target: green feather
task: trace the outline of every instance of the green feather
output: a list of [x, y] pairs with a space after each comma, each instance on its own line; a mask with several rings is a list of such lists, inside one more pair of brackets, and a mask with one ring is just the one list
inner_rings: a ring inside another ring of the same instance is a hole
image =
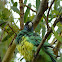
[[[21, 52], [24, 57], [27, 61], [31, 61], [33, 56], [30, 55], [34, 55], [34, 52], [36, 52], [37, 48], [41, 41], [42, 41], [42, 39], [38, 33], [34, 33], [29, 31], [31, 31], [23, 30], [19, 32], [19, 34], [17, 35], [15, 43], [16, 42], [16, 44], [18, 44], [19, 46], [17, 47], [19, 51]], [[47, 62], [52, 62], [52, 61], [50, 57], [48, 54], [50, 54], [53, 57], [54, 56], [53, 51], [48, 46], [50, 46], [50, 44], [47, 42], [45, 42], [39, 53], [39, 57], [42, 59], [37, 58], [37, 62], [41, 61], [41, 62], [46, 62], [47, 61]], [[30, 45], [32, 45], [32, 47], [31, 50], [30, 49], [31, 46]], [[28, 46], [25, 45], [29, 44]], [[26, 55], [29, 54], [29, 56]], [[29, 49], [28, 51], [27, 49]], [[28, 57], [30, 58], [28, 59]], [[25, 42], [26, 41], [26, 43]], [[28, 47], [30, 47], [28, 48]], [[26, 52], [24, 53], [24, 52]], [[46, 52], [48, 52], [46, 53]], [[46, 46], [46, 47], [45, 46]], [[32, 50], [32, 51], [31, 50]], [[31, 52], [30, 51], [31, 51]], [[25, 54], [26, 53], [26, 54]], [[47, 53], [48, 53], [48, 54]], [[30, 57], [29, 56], [30, 56]], [[31, 58], [31, 59], [30, 59]]]

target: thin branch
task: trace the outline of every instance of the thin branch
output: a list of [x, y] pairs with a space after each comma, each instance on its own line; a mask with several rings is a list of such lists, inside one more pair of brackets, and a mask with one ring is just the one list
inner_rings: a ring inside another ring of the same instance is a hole
[[55, 0], [53, 0], [48, 10], [47, 17], [46, 23], [47, 25], [47, 30], [49, 30], [48, 19], [49, 13], [52, 6]]
[[57, 41], [58, 40], [54, 38], [52, 42], [50, 44], [52, 45], [56, 43]]
[[17, 35], [15, 35], [10, 44], [9, 47], [11, 46], [13, 42]]
[[3, 37], [3, 35], [5, 28], [8, 24], [7, 22], [6, 24], [2, 30], [1, 38], [0, 39], [0, 43]]
[[4, 23], [0, 23], [0, 27], [1, 26], [5, 23], [8, 23], [6, 22], [2, 22]]
[[[45, 41], [52, 31], [52, 28], [50, 28], [46, 35], [45, 35], [43, 39], [39, 45], [35, 54], [35, 57], [34, 57], [32, 62], [34, 62], [38, 55], [40, 50], [42, 47]], [[58, 17], [60, 18], [56, 19], [53, 25], [55, 27], [57, 23], [61, 20], [62, 20], [62, 18]]]
[[24, 26], [24, 9], [23, 0], [19, 0], [20, 6], [20, 30], [23, 30]]
[[55, 47], [56, 48], [58, 49], [53, 49], [54, 53], [56, 56], [57, 57], [58, 56], [58, 52], [60, 48], [60, 47], [62, 44], [60, 41], [57, 41], [57, 43]]
[[8, 25], [10, 28], [15, 34], [16, 35], [17, 35], [11, 26], [8, 24]]
[[27, 5], [24, 4], [24, 6], [25, 6], [31, 10], [32, 11], [37, 13], [38, 12], [34, 10]]
[[[53, 49], [54, 53], [56, 56], [57, 57], [58, 56], [58, 52], [62, 44], [62, 42], [58, 41], [57, 42], [57, 43], [55, 47], [56, 48], [58, 48], [58, 51], [57, 49]], [[62, 32], [60, 32], [60, 35], [62, 38], [62, 34], [61, 36]]]

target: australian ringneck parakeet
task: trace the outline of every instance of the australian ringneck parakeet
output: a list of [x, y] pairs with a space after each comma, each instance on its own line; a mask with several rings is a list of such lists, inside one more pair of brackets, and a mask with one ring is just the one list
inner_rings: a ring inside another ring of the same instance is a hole
[[[17, 49], [21, 55], [23, 55], [26, 60], [26, 61], [31, 62], [34, 56], [34, 52], [35, 53], [37, 48], [41, 41], [42, 40], [39, 34], [34, 32], [33, 31], [33, 26], [32, 22], [27, 22], [25, 25], [23, 30], [19, 32], [19, 33], [16, 38]], [[35, 62], [56, 62], [54, 56], [56, 55], [54, 55], [52, 50], [51, 49], [51, 48], [47, 47], [51, 45], [47, 42], [45, 42], [39, 53], [39, 54]]]

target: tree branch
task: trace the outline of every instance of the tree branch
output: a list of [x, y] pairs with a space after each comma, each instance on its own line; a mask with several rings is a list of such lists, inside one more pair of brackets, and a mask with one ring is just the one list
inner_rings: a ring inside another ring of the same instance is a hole
[[[35, 54], [35, 57], [34, 57], [32, 62], [34, 62], [38, 55], [40, 50], [42, 47], [45, 41], [52, 31], [52, 28], [50, 28], [46, 35], [45, 35], [43, 39], [39, 45]], [[57, 19], [56, 19], [53, 25], [55, 27], [57, 23], [61, 20], [62, 20], [62, 18], [60, 17]]]
[[19, 0], [20, 6], [20, 30], [23, 30], [24, 26], [24, 9], [23, 0]]
[[46, 23], [47, 25], [47, 32], [49, 30], [48, 19], [49, 13], [52, 6], [55, 0], [53, 0], [48, 10], [47, 17]]
[[[10, 62], [11, 58], [12, 58], [14, 51], [16, 47], [16, 46], [15, 42], [13, 42], [16, 37], [16, 36], [17, 35], [9, 24], [8, 25], [12, 30], [15, 34], [16, 34], [14, 38], [12, 40], [6, 53], [2, 61], [3, 62]], [[24, 8], [23, 4], [23, 0], [19, 0], [20, 6], [20, 29], [21, 31], [24, 27], [24, 9], [23, 6]], [[1, 23], [1, 25], [2, 25], [2, 24]]]
[[10, 45], [2, 61], [3, 62], [10, 62], [10, 61], [13, 56], [14, 51], [16, 47], [15, 41], [14, 43], [13, 41], [12, 45]]
[[32, 22], [34, 25], [34, 30], [40, 21], [41, 19], [41, 18], [46, 10], [48, 9], [48, 0], [42, 0], [39, 7], [37, 14], [32, 21]]

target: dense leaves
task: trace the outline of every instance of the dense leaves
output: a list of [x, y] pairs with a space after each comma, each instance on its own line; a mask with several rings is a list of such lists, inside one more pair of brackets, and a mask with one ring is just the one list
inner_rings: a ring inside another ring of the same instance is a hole
[[[24, 22], [27, 22], [28, 15], [30, 14], [30, 9], [28, 8], [27, 8], [25, 13], [24, 16]], [[31, 3], [30, 3], [27, 5], [31, 8]]]

